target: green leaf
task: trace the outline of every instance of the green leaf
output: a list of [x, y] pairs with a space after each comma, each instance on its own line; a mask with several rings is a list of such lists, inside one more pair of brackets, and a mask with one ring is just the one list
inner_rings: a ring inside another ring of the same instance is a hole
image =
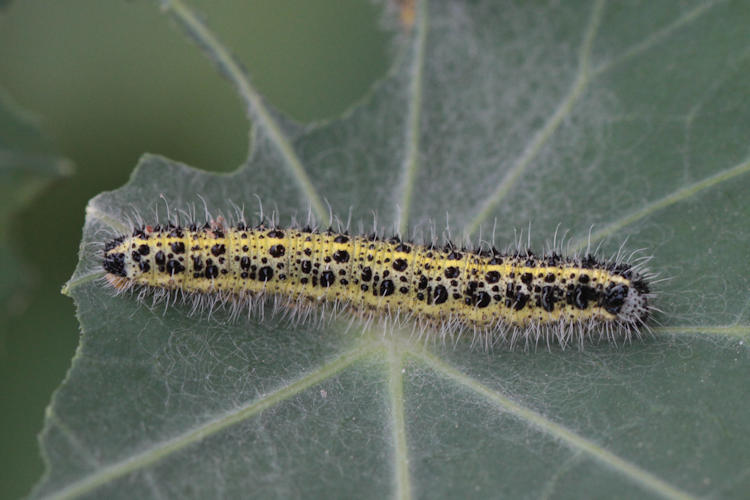
[[10, 228], [11, 217], [25, 206], [54, 180], [72, 173], [72, 165], [54, 153], [48, 140], [41, 134], [34, 118], [15, 104], [4, 90], [0, 89], [0, 277], [0, 307], [3, 313], [16, 313], [23, 308], [26, 293], [31, 283], [33, 271], [17, 254], [11, 243]]
[[[750, 314], [748, 305], [750, 152], [748, 4], [737, 2], [564, 2], [420, 1], [413, 28], [396, 28], [396, 56], [391, 72], [365, 101], [338, 120], [308, 128], [292, 123], [266, 104], [212, 33], [180, 0], [164, 0], [164, 7], [202, 46], [239, 91], [252, 119], [253, 148], [245, 166], [232, 175], [208, 174], [155, 155], [144, 156], [126, 187], [95, 197], [89, 204], [79, 267], [66, 288], [76, 301], [84, 335], [68, 376], [49, 407], [42, 442], [49, 470], [32, 494], [33, 498], [112, 497], [438, 497], [675, 498], [744, 496], [750, 487], [750, 438], [747, 434]], [[329, 211], [369, 226], [374, 210], [379, 226], [429, 236], [431, 223], [439, 235], [449, 226], [453, 237], [495, 238], [499, 246], [514, 241], [513, 229], [531, 227], [537, 249], [566, 229], [571, 251], [599, 244], [605, 256], [624, 245], [653, 255], [652, 269], [671, 279], [657, 284], [659, 313], [651, 335], [627, 345], [586, 345], [584, 350], [479, 351], [466, 339], [454, 345], [410, 340], [408, 335], [336, 324], [295, 326], [268, 316], [229, 322], [225, 311], [191, 317], [189, 305], [152, 308], [129, 295], [115, 296], [102, 285], [95, 243], [124, 228], [136, 209], [146, 218], [163, 206], [162, 193], [172, 207], [202, 206], [201, 196], [212, 213], [232, 211], [229, 199], [255, 212], [256, 195], [285, 222], [310, 210], [326, 224]]]

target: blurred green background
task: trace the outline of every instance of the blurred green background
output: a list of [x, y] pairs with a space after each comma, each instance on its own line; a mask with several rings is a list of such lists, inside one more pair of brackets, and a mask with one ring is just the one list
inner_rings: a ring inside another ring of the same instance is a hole
[[[36, 440], [51, 393], [62, 382], [78, 341], [78, 327], [72, 300], [60, 294], [60, 289], [75, 267], [86, 202], [97, 193], [123, 185], [142, 152], [153, 152], [211, 171], [233, 171], [246, 157], [248, 122], [231, 85], [220, 77], [204, 54], [149, 0], [15, 0], [0, 10], [0, 84], [21, 106], [34, 113], [62, 156], [74, 161], [76, 174], [52, 184], [27, 208], [14, 216], [11, 231], [13, 246], [37, 275], [27, 301], [0, 316], [0, 498], [15, 498], [25, 495], [44, 470]], [[208, 0], [191, 2], [245, 65], [256, 87], [276, 106], [302, 123], [334, 117], [363, 97], [374, 82], [387, 71], [388, 33], [381, 27], [381, 8], [367, 0], [275, 0]]]

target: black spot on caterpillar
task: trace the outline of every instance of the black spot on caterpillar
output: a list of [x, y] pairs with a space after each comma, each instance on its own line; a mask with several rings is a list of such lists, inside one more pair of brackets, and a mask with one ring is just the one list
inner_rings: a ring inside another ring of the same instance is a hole
[[530, 344], [555, 341], [563, 346], [590, 337], [629, 339], [645, 325], [651, 309], [648, 276], [637, 265], [598, 259], [592, 255], [565, 257], [553, 252], [539, 256], [529, 251], [501, 252], [494, 248], [467, 250], [448, 243], [443, 246], [415, 244], [395, 237], [388, 239], [373, 235], [352, 235], [306, 228], [254, 227], [241, 223], [228, 227], [222, 220], [201, 226], [160, 225], [136, 227], [131, 234], [117, 236], [105, 244], [102, 263], [107, 281], [119, 291], [137, 288], [142, 292], [169, 297], [172, 292], [195, 299], [200, 306], [209, 297], [212, 303], [230, 303], [235, 314], [263, 303], [271, 295], [294, 316], [303, 317], [321, 307], [343, 310], [367, 320], [410, 322], [419, 332], [436, 331], [442, 336], [468, 331], [487, 347], [499, 341]]

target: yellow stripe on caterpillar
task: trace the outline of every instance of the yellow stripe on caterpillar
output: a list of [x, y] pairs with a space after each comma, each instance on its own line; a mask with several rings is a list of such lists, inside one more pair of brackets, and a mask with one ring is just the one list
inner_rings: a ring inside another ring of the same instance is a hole
[[251, 305], [269, 295], [284, 297], [289, 305], [310, 304], [333, 305], [370, 318], [408, 317], [421, 327], [465, 330], [515, 342], [519, 337], [551, 340], [551, 336], [561, 343], [598, 331], [608, 338], [623, 334], [629, 339], [648, 319], [650, 291], [644, 274], [628, 263], [600, 261], [589, 255], [582, 258], [565, 258], [553, 253], [539, 257], [527, 251], [510, 254], [492, 250], [467, 251], [450, 244], [439, 247], [368, 236], [313, 231], [309, 228], [247, 227], [243, 222], [230, 228], [219, 222], [200, 226], [142, 226], [105, 244], [103, 262], [107, 280], [120, 291], [136, 286], [151, 291], [178, 291], [198, 297], [211, 296]]

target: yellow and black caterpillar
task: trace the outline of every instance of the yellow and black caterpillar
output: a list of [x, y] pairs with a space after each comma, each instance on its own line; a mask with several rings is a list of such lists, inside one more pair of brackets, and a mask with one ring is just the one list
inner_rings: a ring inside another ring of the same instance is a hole
[[120, 290], [136, 287], [155, 292], [181, 291], [185, 296], [214, 297], [240, 306], [257, 304], [269, 295], [283, 298], [285, 306], [307, 308], [316, 304], [347, 310], [366, 318], [409, 320], [423, 329], [436, 328], [444, 335], [470, 330], [487, 344], [498, 340], [534, 342], [556, 340], [563, 344], [594, 334], [608, 338], [636, 335], [649, 316], [651, 295], [645, 274], [629, 263], [601, 261], [590, 255], [579, 258], [565, 258], [553, 252], [540, 257], [529, 252], [502, 253], [495, 249], [469, 251], [450, 244], [442, 246], [413, 244], [396, 238], [386, 239], [373, 235], [352, 235], [306, 228], [250, 227], [242, 223], [230, 227], [220, 222], [202, 225], [138, 226], [131, 234], [117, 237], [106, 243], [102, 262], [108, 282]]

